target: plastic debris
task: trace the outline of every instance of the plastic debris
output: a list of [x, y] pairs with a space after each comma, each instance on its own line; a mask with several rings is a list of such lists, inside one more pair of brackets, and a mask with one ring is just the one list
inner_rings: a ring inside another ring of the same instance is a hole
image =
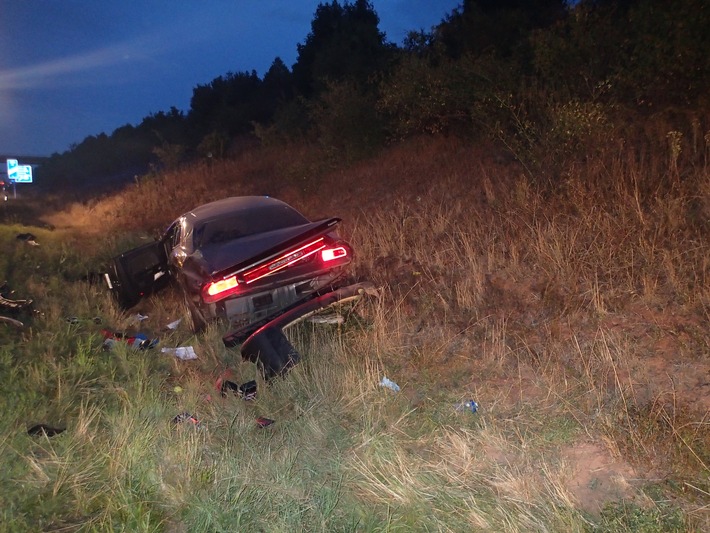
[[24, 325], [21, 321], [8, 317], [4, 316], [0, 316], [0, 323], [7, 323], [16, 327], [20, 328], [24, 327]]
[[13, 309], [20, 309], [29, 306], [32, 302], [32, 300], [15, 300], [9, 299], [5, 297], [0, 294], [0, 306]]
[[201, 427], [200, 421], [188, 412], [182, 412], [174, 417], [171, 422], [176, 425], [187, 422], [192, 424], [195, 427]]
[[61, 433], [65, 431], [65, 428], [57, 428], [49, 426], [45, 424], [36, 424], [28, 429], [27, 433], [32, 436], [37, 436], [46, 435], [47, 437], [51, 437]]
[[166, 325], [167, 329], [174, 330], [176, 330], [181, 322], [182, 320], [183, 319], [178, 319]]
[[84, 321], [89, 321], [93, 323], [98, 325], [102, 323], [102, 318], [98, 316], [96, 316], [90, 319], [84, 319], [74, 316], [70, 317], [68, 317], [64, 320], [70, 324], [77, 324]]
[[240, 385], [238, 385], [231, 381], [223, 381], [220, 388], [222, 396], [226, 396], [228, 392], [232, 392], [246, 401], [252, 401], [256, 399], [257, 391], [257, 384], [255, 380], [253, 380]]
[[151, 339], [144, 334], [140, 333], [130, 336], [122, 333], [114, 332], [107, 330], [102, 330], [105, 339], [103, 345], [103, 349], [107, 351], [112, 349], [117, 343], [125, 343], [131, 347], [138, 350], [145, 350], [154, 348], [159, 343], [159, 339], [155, 338]]
[[149, 318], [147, 315], [143, 315], [140, 313], [134, 314], [136, 315], [131, 316], [131, 321], [140, 323], [141, 322], [148, 319]]
[[256, 419], [256, 423], [260, 426], [258, 427], [264, 428], [273, 424], [275, 421], [271, 419], [263, 417], [259, 417]]
[[400, 392], [400, 388], [397, 384], [386, 377], [383, 377], [379, 385], [390, 389], [396, 392]]
[[190, 360], [197, 359], [197, 356], [192, 346], [185, 346], [187, 347], [167, 348], [162, 348], [161, 353], [167, 353], [173, 355], [179, 359], [184, 360]]
[[21, 233], [16, 236], [17, 239], [25, 242], [30, 245], [35, 246], [39, 246], [39, 243], [36, 242], [36, 238], [33, 234], [29, 233]]
[[462, 411], [466, 410], [475, 413], [478, 411], [479, 407], [478, 403], [472, 400], [467, 401], [463, 402], [456, 405], [455, 408], [458, 411]]

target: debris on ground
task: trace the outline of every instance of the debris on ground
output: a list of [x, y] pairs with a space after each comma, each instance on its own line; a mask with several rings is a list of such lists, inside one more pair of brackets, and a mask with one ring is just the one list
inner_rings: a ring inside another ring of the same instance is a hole
[[39, 244], [36, 240], [36, 238], [33, 234], [29, 233], [21, 233], [16, 236], [17, 239], [23, 241], [29, 245], [35, 246], [39, 246]]
[[267, 380], [279, 375], [285, 375], [300, 359], [300, 354], [290, 342], [281, 329], [277, 327], [269, 327], [265, 326], [255, 332], [242, 344], [241, 349], [242, 359], [257, 363]]
[[170, 330], [176, 330], [181, 322], [182, 320], [183, 319], [178, 319], [174, 321], [167, 324], [166, 328]]
[[61, 433], [65, 431], [65, 428], [57, 428], [49, 426], [45, 424], [36, 424], [28, 429], [27, 433], [32, 436], [37, 436], [46, 435], [47, 437], [51, 437]]
[[105, 339], [103, 345], [104, 350], [109, 350], [119, 343], [124, 343], [133, 348], [139, 350], [145, 350], [154, 348], [160, 340], [156, 338], [150, 338], [144, 334], [140, 333], [133, 335], [122, 333], [103, 329], [102, 333]]
[[138, 313], [130, 317], [130, 321], [135, 323], [135, 322], [139, 323], [150, 318], [146, 315], [142, 315], [141, 313]]
[[394, 391], [395, 392], [399, 392], [401, 388], [397, 384], [386, 377], [383, 377], [379, 385], [388, 388]]
[[271, 419], [263, 417], [259, 417], [256, 419], [256, 423], [260, 426], [258, 427], [264, 428], [273, 424], [275, 421]]
[[256, 399], [257, 391], [257, 384], [255, 380], [250, 381], [243, 384], [239, 385], [231, 381], [226, 380], [222, 382], [220, 389], [222, 396], [226, 396], [230, 391], [246, 401], [252, 401]]
[[187, 422], [192, 424], [195, 427], [201, 427], [200, 421], [188, 412], [182, 412], [174, 417], [171, 422], [176, 425]]
[[479, 404], [473, 400], [469, 400], [455, 405], [456, 411], [462, 411], [466, 410], [476, 414], [479, 408]]
[[8, 317], [4, 316], [0, 316], [0, 322], [5, 323], [7, 323], [16, 327], [20, 328], [24, 327], [24, 325], [21, 321]]
[[18, 310], [28, 306], [32, 304], [32, 299], [11, 299], [7, 297], [15, 291], [10, 290], [7, 283], [3, 283], [0, 287], [0, 307], [3, 307], [11, 309]]
[[179, 359], [184, 360], [190, 360], [197, 359], [197, 356], [192, 346], [185, 346], [187, 347], [168, 348], [166, 347], [161, 349], [161, 353], [167, 353], [173, 355]]
[[73, 324], [77, 324], [83, 322], [87, 322], [89, 321], [93, 323], [98, 325], [102, 323], [102, 318], [98, 316], [96, 316], [90, 319], [86, 319], [74, 316], [70, 317], [68, 317], [65, 319], [67, 323]]

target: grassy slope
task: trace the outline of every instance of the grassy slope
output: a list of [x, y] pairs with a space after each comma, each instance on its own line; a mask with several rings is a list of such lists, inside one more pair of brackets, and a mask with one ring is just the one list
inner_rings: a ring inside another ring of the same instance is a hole
[[[491, 150], [445, 139], [412, 141], [347, 169], [332, 166], [309, 149], [268, 150], [147, 180], [117, 195], [74, 206], [46, 218], [57, 230], [32, 229], [42, 246], [30, 248], [13, 238], [23, 226], [2, 226], [0, 272], [20, 295], [34, 297], [37, 313], [22, 332], [0, 325], [4, 465], [0, 524], [18, 523], [17, 530], [71, 529], [200, 531], [593, 530], [666, 531], [708, 528], [710, 443], [708, 372], [710, 368], [708, 249], [710, 178], [702, 157], [670, 160], [662, 153], [644, 159], [624, 150], [567, 164], [562, 185], [554, 190]], [[339, 329], [294, 331], [306, 361], [283, 381], [261, 391], [255, 405], [215, 395], [214, 380], [226, 372], [239, 383], [255, 377], [255, 368], [221, 345], [219, 326], [194, 339], [183, 323], [175, 333], [163, 327], [183, 314], [179, 296], [170, 291], [136, 308], [151, 318], [138, 326], [118, 311], [102, 289], [77, 280], [112, 255], [158, 230], [179, 213], [203, 201], [239, 194], [271, 194], [293, 203], [310, 216], [338, 215], [358, 253], [353, 275], [377, 282], [383, 296], [360, 309], [363, 319]], [[160, 335], [161, 346], [194, 345], [200, 359], [184, 363], [157, 352], [101, 351], [101, 327]], [[51, 439], [27, 437], [25, 429], [35, 421], [66, 425], [68, 431]], [[173, 426], [169, 420], [184, 409], [201, 418], [202, 428]], [[476, 415], [453, 407], [470, 397], [482, 406]], [[377, 386], [384, 374], [403, 386], [399, 394]], [[278, 421], [262, 430], [253, 421], [259, 414]]]

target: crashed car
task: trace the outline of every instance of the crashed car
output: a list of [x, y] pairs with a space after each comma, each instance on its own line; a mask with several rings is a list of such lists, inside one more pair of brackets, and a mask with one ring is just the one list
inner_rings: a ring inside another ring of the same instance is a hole
[[121, 254], [111, 260], [105, 280], [124, 308], [132, 307], [143, 297], [159, 290], [174, 280], [180, 286], [196, 332], [203, 330], [212, 321], [223, 318], [229, 329], [223, 340], [229, 347], [243, 344], [242, 354], [263, 364], [268, 374], [278, 373], [297, 360], [297, 355], [283, 335], [282, 328], [334, 303], [351, 300], [372, 289], [369, 284], [346, 285], [346, 267], [352, 261], [353, 250], [335, 231], [340, 218], [327, 218], [311, 221], [286, 203], [266, 195], [227, 198], [200, 206], [178, 217], [157, 240]]

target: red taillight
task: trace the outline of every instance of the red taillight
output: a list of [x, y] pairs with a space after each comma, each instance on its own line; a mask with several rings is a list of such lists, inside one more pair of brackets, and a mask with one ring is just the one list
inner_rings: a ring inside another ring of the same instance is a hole
[[243, 277], [247, 284], [251, 283], [281, 270], [316, 253], [325, 247], [322, 237], [295, 250], [293, 250], [263, 265], [255, 268], [244, 273]]
[[338, 246], [340, 247], [322, 249], [321, 253], [321, 257], [324, 262], [328, 262], [333, 260], [342, 258], [348, 255], [347, 249], [342, 246]]
[[238, 281], [236, 276], [232, 276], [228, 278], [207, 284], [203, 289], [203, 298], [206, 303], [214, 302], [238, 291]]

